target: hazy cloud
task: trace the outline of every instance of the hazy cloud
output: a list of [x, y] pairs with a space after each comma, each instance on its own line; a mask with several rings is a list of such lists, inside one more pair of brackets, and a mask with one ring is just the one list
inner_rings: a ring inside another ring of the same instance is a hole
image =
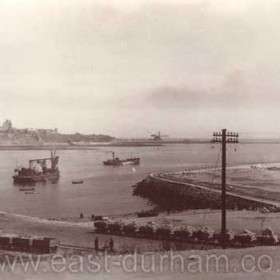
[[279, 82], [280, 78], [279, 65], [280, 32], [278, 16], [280, 11], [280, 3], [274, 0], [269, 1], [259, 0], [186, 0], [149, 0], [82, 1], [66, 0], [48, 0], [44, 1], [26, 0], [0, 0], [1, 33], [0, 56], [0, 95], [0, 119], [11, 118], [18, 127], [35, 126], [57, 127], [62, 131], [71, 132], [76, 129], [85, 132], [107, 133], [119, 136], [129, 135], [134, 136], [148, 135], [151, 131], [172, 129], [168, 133], [181, 136], [203, 134], [208, 135], [208, 131], [225, 125], [232, 126], [245, 130], [255, 126], [264, 130], [272, 130], [271, 120], [275, 120], [275, 126], [279, 127], [277, 101], [280, 88]]

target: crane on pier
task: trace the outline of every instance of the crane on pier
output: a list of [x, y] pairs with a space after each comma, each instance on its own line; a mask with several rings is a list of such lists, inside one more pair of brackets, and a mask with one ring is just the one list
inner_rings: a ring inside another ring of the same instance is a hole
[[155, 134], [157, 133], [151, 134], [151, 138], [152, 136], [153, 140], [158, 141], [162, 141], [163, 136], [164, 137], [168, 137], [168, 135], [162, 135], [160, 131], [159, 130], [157, 134]]

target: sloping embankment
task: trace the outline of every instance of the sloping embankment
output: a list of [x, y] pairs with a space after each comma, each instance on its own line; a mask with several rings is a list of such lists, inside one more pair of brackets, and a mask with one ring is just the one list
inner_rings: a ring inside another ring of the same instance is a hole
[[[134, 186], [133, 194], [148, 199], [160, 209], [169, 211], [174, 210], [197, 209], [221, 209], [221, 191], [213, 188], [185, 182], [176, 181], [176, 179], [164, 178], [164, 174], [151, 174], [151, 175]], [[232, 191], [227, 191], [226, 202], [228, 209], [236, 209], [240, 210], [244, 209], [251, 210], [256, 210], [260, 208], [266, 208], [273, 212], [280, 210], [280, 202], [272, 201], [254, 197], [255, 196], [237, 194]]]

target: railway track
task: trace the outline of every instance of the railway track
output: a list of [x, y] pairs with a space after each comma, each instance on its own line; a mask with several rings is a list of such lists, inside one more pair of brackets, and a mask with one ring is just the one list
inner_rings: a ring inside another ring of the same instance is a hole
[[90, 247], [77, 246], [68, 244], [60, 244], [60, 248], [65, 249], [70, 249], [82, 251], [86, 251], [93, 252], [93, 251], [95, 252], [96, 250], [94, 248]]

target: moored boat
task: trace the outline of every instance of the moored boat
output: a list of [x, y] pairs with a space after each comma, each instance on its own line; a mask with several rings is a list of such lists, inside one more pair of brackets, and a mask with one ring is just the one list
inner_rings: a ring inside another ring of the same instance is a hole
[[35, 189], [35, 187], [23, 187], [25, 188], [20, 188], [20, 191], [25, 191], [23, 192], [30, 191], [34, 191]]
[[[58, 155], [56, 157], [55, 151], [51, 151], [51, 157], [49, 158], [35, 159], [29, 160], [29, 168], [19, 167], [14, 170], [14, 175], [13, 177], [14, 183], [24, 184], [25, 183], [32, 183], [50, 181], [54, 181], [58, 179], [60, 175], [60, 174], [59, 170], [57, 166], [59, 159]], [[47, 165], [49, 161], [51, 165], [49, 168]]]
[[72, 184], [82, 184], [85, 182], [82, 180], [74, 180], [73, 179]]

